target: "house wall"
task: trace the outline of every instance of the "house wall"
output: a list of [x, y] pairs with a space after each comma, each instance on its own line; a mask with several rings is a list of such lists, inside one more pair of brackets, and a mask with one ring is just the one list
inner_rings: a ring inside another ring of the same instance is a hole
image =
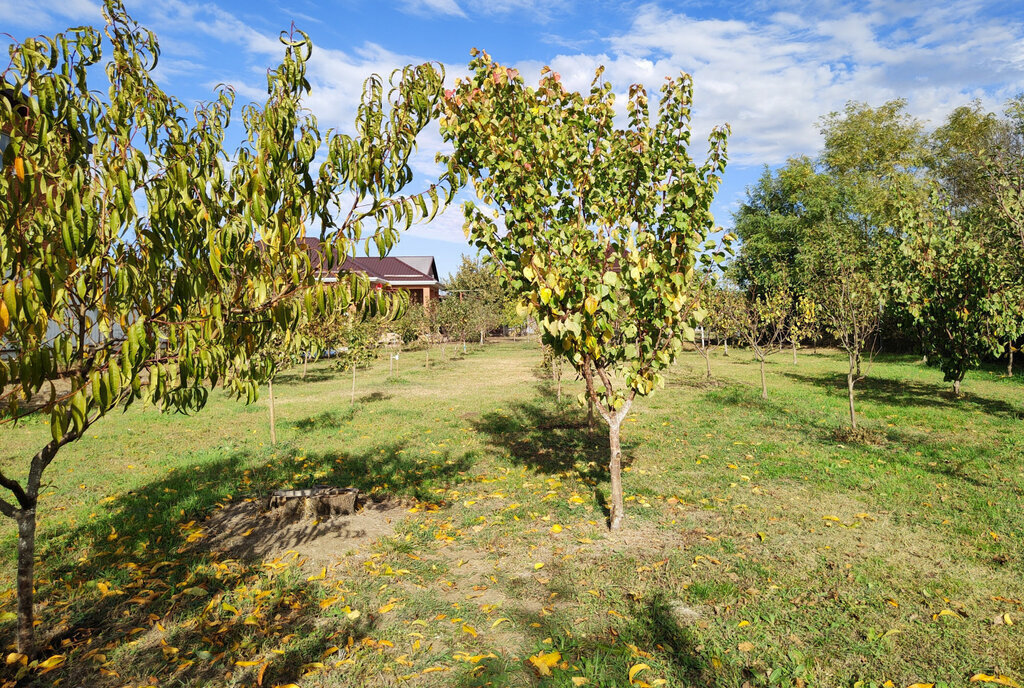
[[403, 290], [409, 292], [410, 300], [410, 304], [418, 304], [426, 305], [439, 299], [439, 287], [402, 286], [391, 286], [389, 290]]

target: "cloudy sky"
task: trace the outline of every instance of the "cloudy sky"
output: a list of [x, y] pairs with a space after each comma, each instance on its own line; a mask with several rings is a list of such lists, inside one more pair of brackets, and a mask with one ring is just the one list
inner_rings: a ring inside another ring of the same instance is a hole
[[[209, 2], [126, 0], [132, 14], [160, 37], [163, 54], [158, 74], [168, 90], [184, 99], [207, 99], [216, 83], [232, 83], [244, 100], [262, 97], [266, 70], [282, 54], [276, 36], [293, 23], [311, 35], [316, 47], [310, 70], [314, 92], [308, 103], [325, 126], [349, 128], [362, 81], [371, 72], [385, 73], [408, 62], [441, 61], [453, 77], [464, 72], [470, 49], [478, 46], [535, 81], [542, 65], [551, 65], [572, 86], [585, 89], [599, 64], [622, 95], [636, 81], [656, 89], [663, 77], [687, 70], [695, 79], [695, 141], [702, 141], [713, 124], [731, 123], [730, 163], [715, 209], [717, 222], [729, 227], [731, 214], [764, 165], [778, 165], [791, 155], [816, 153], [820, 145], [818, 118], [854, 99], [876, 105], [893, 98], [906, 98], [910, 112], [934, 125], [954, 107], [976, 98], [996, 112], [1007, 98], [1024, 90], [1024, 0], [903, 0], [787, 2], [614, 2], [603, 0], [354, 0], [267, 2], [259, 0], [214, 0]], [[0, 0], [0, 30], [17, 38], [60, 30], [68, 26], [101, 23], [99, 7], [93, 0], [57, 0], [51, 3]], [[454, 270], [462, 253], [472, 253], [461, 232], [461, 213], [457, 207], [430, 225], [414, 229], [402, 239], [396, 254], [436, 254], [442, 274]], [[428, 174], [439, 139], [432, 132], [425, 137], [416, 170]]]

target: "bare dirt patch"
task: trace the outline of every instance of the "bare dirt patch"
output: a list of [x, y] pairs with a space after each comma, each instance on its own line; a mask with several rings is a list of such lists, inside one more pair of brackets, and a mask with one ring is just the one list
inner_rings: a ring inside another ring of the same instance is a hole
[[357, 554], [381, 537], [392, 535], [397, 525], [407, 514], [407, 505], [393, 500], [365, 503], [354, 514], [325, 517], [309, 516], [292, 520], [282, 519], [274, 512], [262, 512], [258, 500], [247, 500], [228, 505], [214, 512], [203, 526], [207, 537], [202, 540], [206, 548], [238, 559], [272, 559], [293, 552], [317, 565], [330, 565]]

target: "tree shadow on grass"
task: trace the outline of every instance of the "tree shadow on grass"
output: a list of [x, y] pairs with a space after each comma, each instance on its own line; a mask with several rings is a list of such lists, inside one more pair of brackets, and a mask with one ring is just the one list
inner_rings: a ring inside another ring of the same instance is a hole
[[282, 386], [294, 386], [309, 383], [321, 382], [337, 378], [342, 383], [345, 379], [344, 373], [335, 368], [333, 365], [324, 365], [308, 368], [304, 376], [300, 365], [296, 367], [288, 368], [276, 377], [275, 382]]
[[[560, 408], [536, 400], [513, 403], [502, 409], [486, 413], [470, 421], [475, 430], [483, 435], [491, 446], [499, 450], [507, 450], [513, 462], [546, 473], [559, 473], [575, 469], [584, 477], [599, 479], [605, 476], [609, 453], [607, 427], [600, 421], [596, 421], [594, 432], [588, 431], [585, 414], [579, 409]], [[630, 461], [628, 451], [632, 445], [623, 444], [623, 464], [628, 465]]]
[[[855, 393], [857, 399], [893, 406], [908, 406], [980, 410], [990, 415], [1017, 419], [1024, 418], [1024, 409], [1001, 400], [982, 397], [967, 389], [961, 398], [953, 396], [950, 386], [912, 380], [869, 376], [857, 385]], [[801, 383], [818, 386], [845, 395], [847, 382], [845, 374], [827, 373], [813, 375], [790, 372], [782, 372], [784, 376]]]
[[327, 428], [336, 428], [344, 421], [352, 419], [353, 413], [351, 409], [347, 409], [345, 412], [327, 411], [295, 421], [292, 424], [296, 430], [307, 432]]
[[[26, 677], [20, 685], [49, 685], [57, 677], [72, 685], [105, 685], [116, 677], [117, 684], [152, 683], [149, 677], [159, 677], [161, 685], [203, 686], [227, 681], [226, 677], [253, 685], [263, 662], [267, 662], [262, 685], [296, 683], [313, 662], [320, 662], [331, 647], [346, 647], [350, 637], [356, 648], [373, 626], [362, 617], [354, 622], [333, 607], [324, 611], [318, 602], [329, 594], [291, 561], [239, 560], [204, 547], [203, 520], [218, 507], [282, 487], [303, 487], [318, 483], [352, 486], [371, 494], [386, 493], [428, 499], [436, 487], [448, 484], [469, 467], [470, 457], [420, 457], [396, 443], [378, 450], [354, 455], [289, 453], [271, 458], [240, 452], [174, 470], [97, 508], [89, 522], [52, 527], [40, 537], [37, 571], [37, 607], [39, 640], [45, 655], [64, 654], [67, 661], [41, 678]], [[13, 643], [14, 622], [0, 623], [0, 644]], [[14, 677], [17, 667], [0, 667], [0, 684], [5, 676]], [[6, 613], [14, 601], [6, 598], [0, 610]]]

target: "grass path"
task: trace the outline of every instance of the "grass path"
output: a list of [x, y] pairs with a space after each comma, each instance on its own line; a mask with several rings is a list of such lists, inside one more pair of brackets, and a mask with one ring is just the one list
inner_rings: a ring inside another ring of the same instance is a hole
[[[529, 343], [499, 342], [425, 366], [422, 352], [403, 353], [392, 376], [385, 361], [358, 375], [357, 405], [349, 406], [349, 378], [318, 362], [304, 380], [290, 371], [276, 385], [279, 444], [270, 448], [265, 400], [246, 408], [215, 393], [206, 411], [189, 418], [136, 408], [109, 418], [55, 461], [41, 509], [40, 615], [59, 659], [48, 672], [24, 672], [29, 685], [170, 686], [234, 685], [605, 686], [640, 685], [789, 686], [964, 685], [977, 672], [1024, 680], [1024, 384], [983, 371], [968, 376], [965, 399], [951, 399], [939, 373], [900, 356], [876, 360], [857, 398], [866, 434], [852, 440], [845, 433], [845, 363], [835, 354], [779, 356], [769, 366], [769, 400], [760, 401], [756, 366], [743, 351], [713, 358], [714, 382], [703, 381], [703, 360], [688, 353], [656, 394], [638, 403], [624, 430], [628, 529], [611, 537], [604, 528], [607, 442], [600, 429], [591, 436], [573, 399], [581, 385], [569, 381], [562, 406], [539, 374], [540, 351]], [[268, 561], [232, 559], [206, 551], [204, 521], [217, 507], [273, 489], [323, 482], [413, 499], [390, 535], [326, 558], [298, 549]], [[0, 525], [0, 643], [12, 643], [14, 525]], [[3, 429], [0, 464], [14, 474], [49, 432], [45, 423]], [[0, 668], [0, 687], [17, 676], [18, 665]]]

